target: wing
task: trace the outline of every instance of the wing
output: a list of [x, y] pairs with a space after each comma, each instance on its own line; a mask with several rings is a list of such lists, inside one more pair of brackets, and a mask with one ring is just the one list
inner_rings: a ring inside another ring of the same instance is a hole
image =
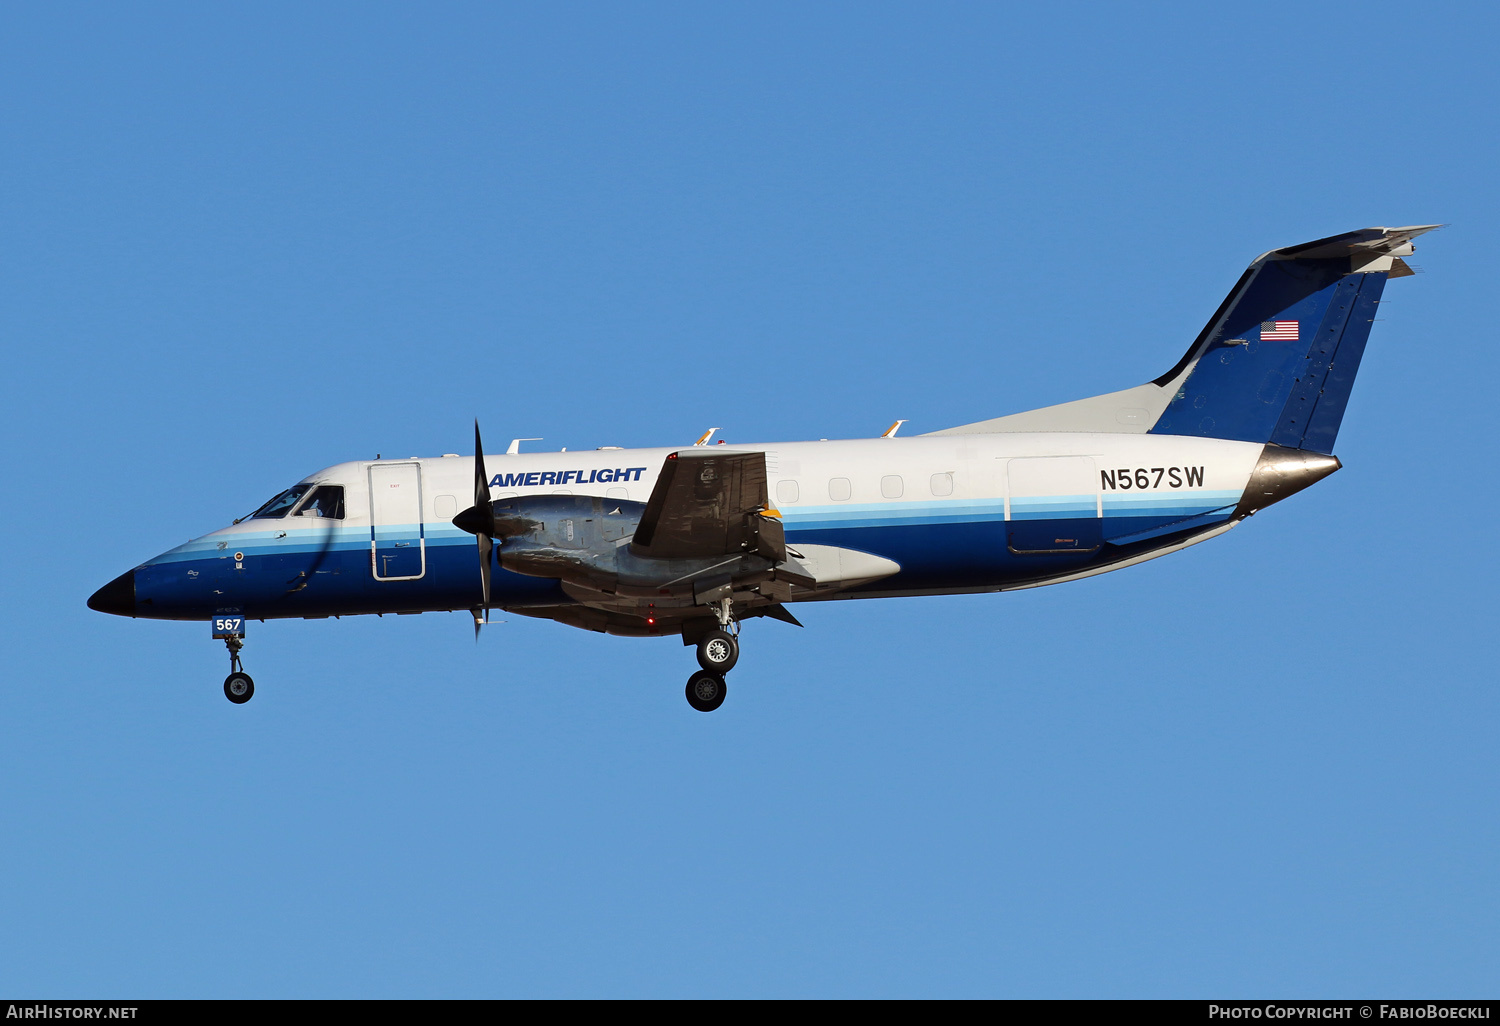
[[632, 552], [641, 557], [671, 559], [710, 557], [753, 552], [778, 563], [786, 559], [784, 532], [774, 510], [769, 509], [765, 460], [763, 452], [732, 452], [721, 450], [686, 450], [668, 454], [631, 543]]

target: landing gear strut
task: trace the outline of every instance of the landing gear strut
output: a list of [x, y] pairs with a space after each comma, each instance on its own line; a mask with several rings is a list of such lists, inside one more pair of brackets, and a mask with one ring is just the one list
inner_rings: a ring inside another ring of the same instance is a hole
[[720, 628], [707, 632], [698, 642], [696, 655], [702, 670], [690, 677], [686, 687], [686, 699], [692, 707], [701, 712], [712, 712], [721, 706], [728, 690], [723, 676], [736, 665], [739, 654], [738, 635], [739, 625], [732, 615], [731, 599], [725, 597], [714, 604], [714, 610]]
[[234, 635], [225, 639], [230, 656], [231, 672], [224, 682], [224, 692], [227, 699], [234, 704], [244, 704], [252, 698], [254, 693], [254, 683], [251, 677], [242, 670], [239, 653], [243, 646], [243, 639]]

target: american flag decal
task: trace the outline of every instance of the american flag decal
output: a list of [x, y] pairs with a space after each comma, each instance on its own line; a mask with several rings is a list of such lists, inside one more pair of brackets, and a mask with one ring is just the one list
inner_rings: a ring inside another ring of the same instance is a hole
[[1260, 337], [1262, 341], [1280, 340], [1299, 341], [1298, 321], [1294, 320], [1284, 321], [1266, 321], [1261, 324]]

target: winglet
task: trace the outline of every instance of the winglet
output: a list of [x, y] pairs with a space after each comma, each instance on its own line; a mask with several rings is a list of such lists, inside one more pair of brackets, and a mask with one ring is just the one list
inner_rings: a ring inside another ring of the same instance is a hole
[[906, 419], [901, 419], [894, 422], [880, 437], [885, 438], [892, 438], [896, 436], [897, 432], [901, 426], [908, 422]]
[[721, 429], [717, 427], [712, 427], [695, 442], [693, 446], [706, 446], [714, 433]]
[[519, 447], [521, 442], [528, 441], [539, 441], [545, 439], [539, 438], [516, 438], [511, 441], [506, 451], [506, 455], [514, 455], [519, 454]]

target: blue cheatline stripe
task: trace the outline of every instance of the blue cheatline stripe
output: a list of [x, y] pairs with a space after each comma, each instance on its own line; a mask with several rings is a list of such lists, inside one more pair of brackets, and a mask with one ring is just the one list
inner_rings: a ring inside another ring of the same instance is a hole
[[[787, 528], [796, 531], [990, 523], [1005, 520], [1004, 499], [988, 499], [899, 501], [885, 503], [789, 506], [780, 510]], [[150, 560], [153, 565], [228, 557], [237, 551], [249, 556], [282, 555], [298, 551], [367, 551], [371, 543], [370, 525], [348, 526], [331, 527], [311, 526], [292, 529], [276, 526], [229, 535], [210, 535], [182, 544]], [[1239, 491], [1199, 491], [1187, 492], [1126, 494], [1104, 493], [1104, 517], [1184, 517], [1198, 515], [1239, 501]], [[1075, 519], [1097, 516], [1096, 498], [1092, 495], [1016, 497], [1011, 500], [1012, 520]], [[427, 547], [473, 544], [473, 536], [445, 522], [429, 522], [422, 527]], [[381, 525], [394, 532], [417, 532], [417, 524]]]
[[[263, 558], [238, 570], [230, 558], [248, 535], [232, 535], [229, 553], [199, 544], [199, 559], [182, 556], [137, 570], [136, 587], [139, 615], [167, 619], [193, 619], [233, 605], [250, 617], [312, 616], [470, 607], [478, 601], [479, 583], [473, 537], [455, 529], [428, 545], [425, 572], [418, 580], [378, 581], [370, 574], [369, 543], [362, 527], [349, 530], [355, 541], [320, 559], [319, 531], [291, 532], [277, 546], [260, 549]], [[875, 586], [944, 589], [991, 586], [1014, 580], [1035, 579], [1041, 567], [1085, 566], [1091, 557], [1088, 550], [1051, 555], [1017, 555], [1008, 549], [1007, 538], [1013, 528], [994, 515], [985, 522], [919, 523], [912, 520], [866, 521], [854, 528], [816, 529], [802, 525], [788, 531], [789, 541], [843, 546], [887, 556], [903, 568], [896, 577]], [[501, 570], [495, 575], [495, 605], [553, 605], [571, 602], [556, 579], [531, 577]], [[1172, 536], [1211, 518], [1221, 520], [1232, 514], [1228, 508], [1198, 520], [1147, 516], [1102, 521], [1104, 532], [1123, 541]], [[255, 532], [263, 537], [280, 532]]]
[[[331, 539], [327, 528], [310, 528], [286, 531], [284, 538], [280, 529], [246, 532], [229, 535], [213, 535], [187, 542], [152, 559], [151, 564], [159, 564], [228, 557], [238, 550], [247, 556], [278, 555], [299, 551], [368, 551], [371, 544], [370, 526], [333, 527]], [[473, 543], [473, 536], [447, 524], [428, 524], [425, 530], [425, 541], [427, 546]], [[406, 525], [382, 525], [383, 529], [416, 533], [416, 524]]]
[[1106, 519], [1106, 540], [1118, 545], [1126, 545], [1223, 521], [1230, 518], [1237, 504], [1233, 504], [1187, 516], [1138, 517]]
[[779, 509], [787, 529], [806, 530], [984, 522], [1004, 519], [1004, 503], [999, 499], [979, 500], [898, 501], [876, 504], [849, 504], [806, 506], [784, 506]]
[[1011, 519], [1024, 521], [1054, 519], [1082, 519], [1097, 517], [1097, 497], [1091, 493], [1078, 495], [1012, 497], [1010, 507]]
[[1103, 501], [1105, 517], [1159, 516], [1174, 515], [1190, 516], [1238, 503], [1242, 493], [1234, 490], [1205, 490], [1190, 492], [1129, 494], [1105, 493]]
[[278, 530], [248, 532], [231, 535], [208, 536], [186, 543], [156, 557], [150, 562], [157, 564], [227, 557], [238, 551], [247, 556], [284, 553], [292, 551], [317, 551], [326, 547], [332, 550], [368, 549], [370, 540], [368, 528], [333, 528], [332, 540], [327, 529], [289, 530], [283, 538]]
[[894, 500], [882, 503], [846, 503], [815, 505], [791, 505], [779, 508], [784, 517], [798, 518], [834, 515], [848, 519], [870, 516], [886, 517], [911, 513], [928, 513], [936, 511], [947, 513], [967, 513], [988, 515], [997, 509], [1003, 509], [1003, 499], [991, 499], [907, 501]]

